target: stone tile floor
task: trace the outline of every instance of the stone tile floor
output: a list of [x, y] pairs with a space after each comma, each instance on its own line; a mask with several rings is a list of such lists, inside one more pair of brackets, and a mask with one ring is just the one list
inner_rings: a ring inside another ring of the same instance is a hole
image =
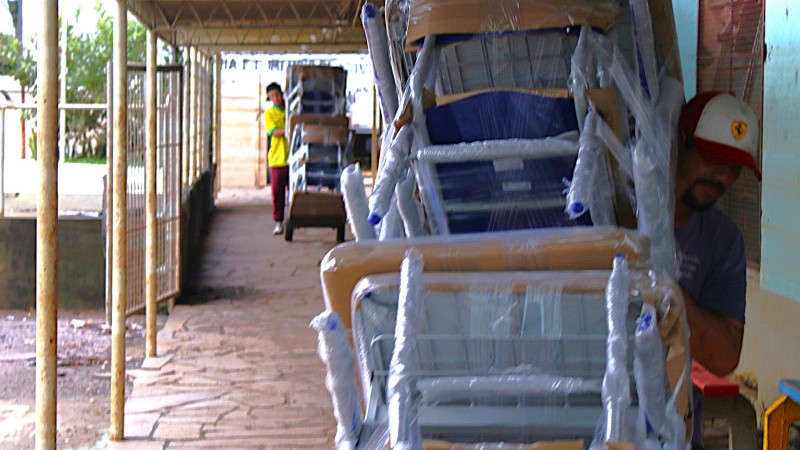
[[268, 200], [269, 190], [230, 190], [221, 193], [206, 241], [202, 269], [192, 287], [195, 303], [177, 305], [158, 336], [158, 357], [147, 359], [140, 370], [132, 371], [135, 381], [126, 404], [124, 441], [110, 444], [109, 449], [313, 449], [332, 448], [335, 428], [330, 397], [324, 385], [324, 367], [316, 354], [317, 336], [309, 327], [310, 320], [324, 308], [319, 280], [319, 264], [325, 253], [336, 244], [334, 229], [297, 229], [292, 243], [270, 233], [273, 227]]

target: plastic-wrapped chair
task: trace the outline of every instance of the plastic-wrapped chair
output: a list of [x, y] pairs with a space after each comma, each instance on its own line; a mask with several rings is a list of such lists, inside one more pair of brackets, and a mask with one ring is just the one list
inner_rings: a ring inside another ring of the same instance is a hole
[[351, 295], [356, 284], [365, 276], [396, 271], [408, 249], [413, 247], [422, 252], [426, 259], [426, 270], [435, 272], [573, 270], [610, 269], [613, 256], [623, 254], [632, 261], [646, 261], [650, 258], [648, 241], [632, 231], [613, 227], [574, 227], [568, 228], [544, 229], [465, 234], [454, 236], [430, 236], [420, 238], [349, 242], [339, 245], [326, 254], [320, 265], [320, 275], [326, 308], [339, 314], [345, 327], [351, 328]]
[[[409, 3], [406, 50], [419, 50], [395, 118], [394, 138], [383, 150], [384, 157], [370, 201], [370, 222], [377, 225], [395, 203], [395, 184], [407, 176], [409, 163], [419, 149], [435, 144], [427, 119], [431, 106], [452, 91], [471, 89], [496, 90], [523, 89], [529, 93], [537, 87], [560, 89], [556, 97], [566, 92], [574, 103], [574, 116], [581, 134], [579, 150], [564, 210], [571, 220], [589, 212], [593, 223], [637, 227], [653, 240], [656, 267], [675, 275], [674, 243], [671, 237], [672, 193], [669, 176], [675, 155], [674, 132], [683, 96], [676, 36], [670, 1], [664, 0], [595, 1], [581, 0], [527, 0], [499, 3], [486, 0], [420, 0]], [[591, 96], [592, 89], [611, 89], [615, 93], [608, 98], [617, 119], [615, 123]], [[541, 64], [519, 64], [521, 51], [542, 56]], [[541, 39], [562, 44], [531, 47], [530, 43]], [[516, 118], [488, 113], [501, 121], [514, 122]], [[566, 86], [547, 86], [566, 81]], [[567, 65], [566, 53], [573, 52]], [[436, 192], [437, 186], [430, 186], [429, 191]], [[512, 221], [510, 229], [520, 226]], [[400, 9], [399, 18], [407, 13]], [[554, 70], [557, 76], [546, 76]]]
[[290, 66], [287, 71], [287, 136], [290, 147], [289, 164], [290, 203], [285, 225], [284, 237], [288, 242], [293, 239], [295, 229], [306, 227], [326, 227], [336, 229], [338, 243], [345, 240], [346, 211], [340, 189], [340, 178], [349, 158], [352, 142], [349, 131], [349, 120], [346, 116], [346, 72], [340, 67], [316, 66]]
[[[568, 6], [562, 8], [564, 14], [548, 12], [532, 13], [509, 28], [508, 24], [476, 34], [446, 33], [447, 26], [440, 27], [436, 17], [446, 11], [445, 2], [419, 2], [411, 7], [407, 45], [413, 49], [424, 36], [425, 41], [410, 78], [405, 105], [412, 105], [415, 135], [413, 148], [420, 151], [436, 151], [428, 146], [486, 141], [484, 147], [491, 148], [496, 140], [554, 137], [568, 131], [579, 131], [583, 118], [576, 115], [576, 106], [566, 89], [571, 82], [573, 57], [579, 42], [579, 25], [585, 23], [608, 30], [616, 20], [616, 2], [604, 2], [591, 8], [570, 10]], [[434, 220], [430, 227], [434, 233], [479, 231], [592, 224], [588, 217], [579, 222], [558, 212], [566, 209], [563, 180], [571, 178], [578, 152], [578, 140], [574, 139], [573, 151], [569, 158], [551, 162], [539, 157], [538, 161], [516, 162], [526, 170], [536, 165], [538, 172], [521, 182], [497, 183], [497, 179], [508, 176], [507, 166], [514, 167], [514, 161], [493, 161], [487, 157], [475, 164], [475, 154], [452, 147], [450, 162], [456, 165], [455, 171], [471, 179], [467, 185], [457, 178], [447, 187], [482, 192], [468, 201], [484, 211], [463, 211], [451, 214], [451, 220], [458, 220], [461, 224], [443, 223], [439, 214], [429, 212], [448, 202], [448, 193], [439, 191], [443, 186], [416, 170], [424, 206]], [[383, 184], [391, 186], [404, 170], [403, 161], [420, 154], [397, 145], [394, 164], [387, 163], [386, 174], [381, 176], [371, 203], [375, 222], [384, 214], [389, 193], [382, 192]], [[543, 209], [530, 207], [530, 200], [541, 194], [525, 188], [527, 183], [548, 185], [547, 205], [557, 197], [562, 197], [560, 204]], [[437, 105], [426, 110], [421, 100], [424, 89], [436, 92]], [[436, 173], [439, 180], [449, 175], [444, 164], [426, 165], [428, 174]], [[597, 170], [597, 176], [607, 179], [598, 186], [611, 188], [607, 170]], [[517, 204], [521, 206], [511, 215], [505, 214]], [[453, 29], [466, 29], [470, 25], [456, 24]], [[459, 153], [465, 154], [463, 162], [456, 161]], [[473, 1], [463, 7], [473, 7], [481, 2]], [[485, 202], [486, 195], [493, 197], [496, 202]], [[614, 213], [606, 211], [602, 217], [610, 217]], [[602, 220], [600, 224], [611, 224], [611, 220]], [[514, 23], [512, 16], [503, 18]]]
[[[605, 298], [610, 272], [555, 272], [547, 273], [482, 273], [425, 275], [416, 280], [420, 296], [413, 299], [413, 311], [398, 311], [398, 298], [403, 298], [403, 289], [414, 290], [396, 275], [364, 278], [354, 293], [355, 313], [353, 330], [366, 392], [367, 407], [361, 440], [367, 440], [371, 432], [384, 439], [387, 429], [408, 431], [411, 421], [419, 424], [421, 438], [466, 443], [498, 442], [524, 444], [545, 440], [580, 440], [579, 449], [597, 437], [597, 428], [604, 428], [608, 409], [604, 384], [608, 371], [609, 325]], [[632, 389], [622, 415], [626, 430], [618, 439], [647, 439], [644, 422], [636, 422], [647, 411], [651, 440], [663, 439], [685, 441], [682, 418], [688, 417], [687, 365], [685, 324], [679, 293], [671, 283], [641, 271], [631, 273], [631, 291], [623, 290], [622, 324], [624, 374]], [[650, 363], [646, 389], [636, 378], [637, 367], [634, 362], [638, 344], [634, 331], [649, 328], [657, 348], [664, 344], [665, 352], [651, 352], [662, 365]], [[408, 334], [403, 339], [408, 358], [399, 368], [395, 331], [403, 327]], [[684, 364], [665, 368], [667, 356]], [[661, 343], [656, 330], [656, 315], [665, 341]], [[393, 436], [393, 443], [400, 445], [404, 436]], [[401, 410], [407, 417], [391, 416]], [[605, 433], [597, 439], [606, 441]]]
[[325, 189], [336, 192], [340, 190], [339, 182], [343, 169], [347, 164], [349, 159], [348, 155], [352, 142], [349, 131], [346, 127], [326, 126], [301, 123], [293, 130], [290, 156], [288, 161], [290, 170], [290, 191], [320, 190]]
[[346, 111], [346, 73], [342, 68], [336, 67], [291, 65], [287, 73], [287, 111], [288, 115], [308, 114], [345, 115]]

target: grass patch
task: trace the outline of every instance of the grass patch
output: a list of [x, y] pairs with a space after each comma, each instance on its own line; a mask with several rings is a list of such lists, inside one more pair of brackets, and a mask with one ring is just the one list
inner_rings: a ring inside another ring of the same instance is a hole
[[107, 164], [107, 157], [80, 157], [78, 158], [66, 158], [66, 162], [69, 163], [92, 164], [103, 164], [103, 165]]

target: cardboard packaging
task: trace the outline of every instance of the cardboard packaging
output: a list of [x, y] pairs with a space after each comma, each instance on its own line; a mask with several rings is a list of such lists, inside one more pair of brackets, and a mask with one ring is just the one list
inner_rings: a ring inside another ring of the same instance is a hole
[[297, 115], [288, 116], [289, 130], [288, 142], [292, 142], [293, 131], [298, 124], [302, 123], [305, 125], [316, 125], [342, 128], [349, 129], [349, 118], [345, 116], [335, 116], [319, 114], [301, 114]]
[[347, 144], [349, 130], [346, 126], [328, 125], [323, 124], [319, 125], [310, 123], [306, 124], [304, 122], [303, 127], [302, 144], [340, 145], [343, 147]]
[[610, 269], [615, 255], [623, 253], [631, 262], [646, 261], [649, 257], [649, 242], [632, 231], [610, 227], [570, 228], [463, 235], [445, 238], [429, 238], [375, 241], [346, 242], [332, 249], [321, 262], [321, 280], [326, 307], [338, 313], [347, 328], [351, 328], [351, 297], [354, 287], [362, 277], [373, 274], [398, 272], [406, 250], [413, 247], [421, 251], [425, 259], [425, 270], [429, 272], [450, 271], [506, 271]]
[[573, 26], [588, 25], [601, 30], [608, 30], [616, 23], [619, 12], [618, 2], [614, 0], [522, 0], [498, 3], [494, 0], [415, 0], [411, 4], [406, 44], [406, 51], [417, 50], [423, 38], [429, 35], [456, 34], [480, 34], [538, 29], [561, 28]]

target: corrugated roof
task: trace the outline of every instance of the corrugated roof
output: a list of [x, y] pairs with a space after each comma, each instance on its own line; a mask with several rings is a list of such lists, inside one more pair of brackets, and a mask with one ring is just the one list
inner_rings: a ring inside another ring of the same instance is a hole
[[181, 46], [199, 46], [210, 50], [235, 51], [282, 52], [343, 52], [366, 51], [366, 41], [360, 19], [360, 10], [364, 0], [129, 0], [128, 8], [147, 27], [155, 30], [160, 37], [169, 43]]

